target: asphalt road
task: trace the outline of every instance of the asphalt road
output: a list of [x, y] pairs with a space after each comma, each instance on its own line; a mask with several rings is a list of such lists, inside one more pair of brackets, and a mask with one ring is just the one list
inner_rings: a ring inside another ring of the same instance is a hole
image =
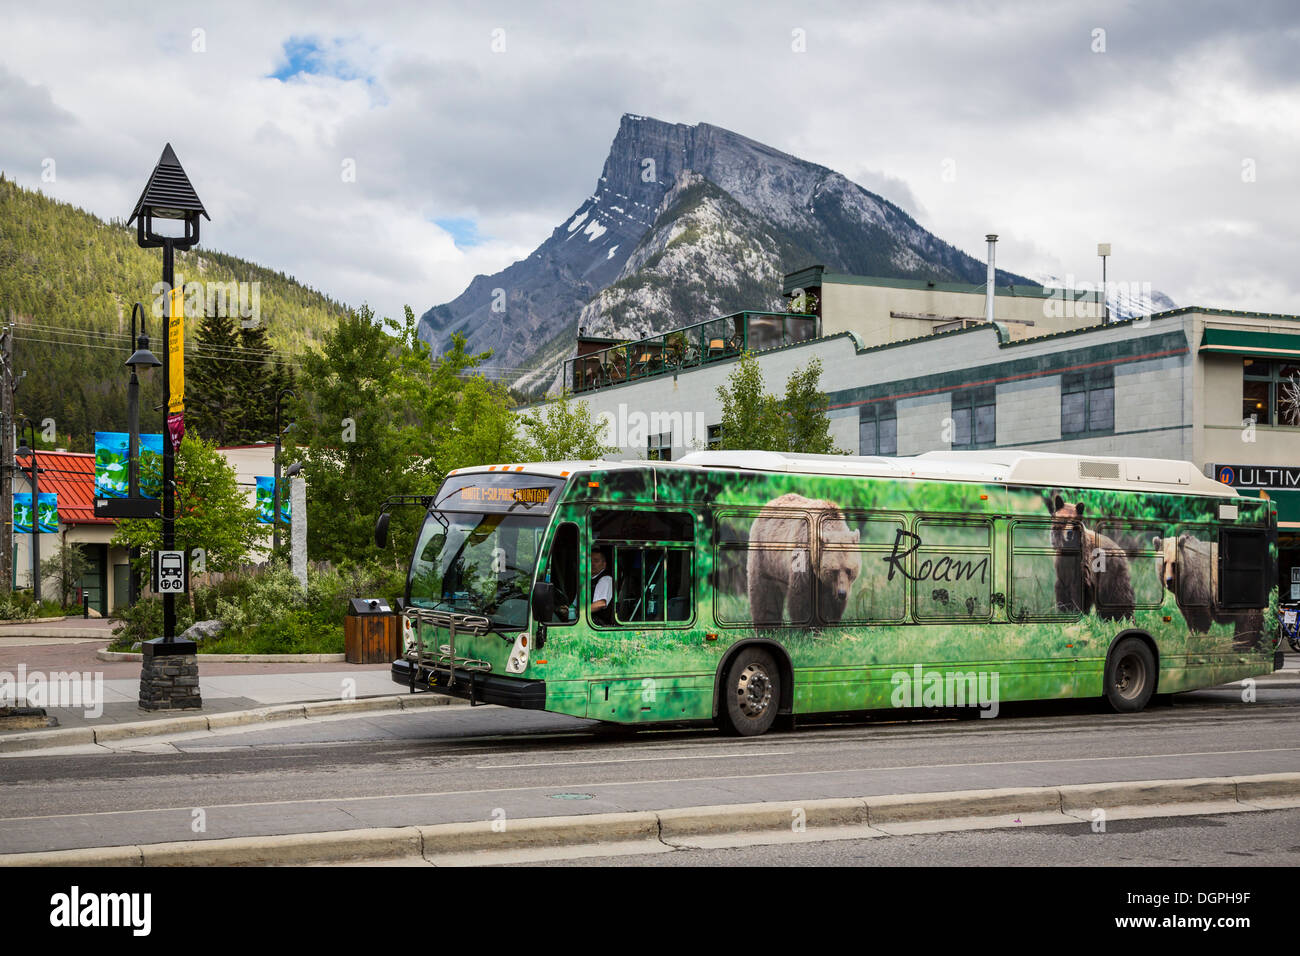
[[1300, 771], [1300, 688], [1260, 686], [1258, 701], [1245, 704], [1231, 691], [1198, 691], [1137, 715], [1118, 716], [1081, 702], [1005, 707], [997, 719], [822, 724], [740, 741], [702, 730], [643, 732], [625, 737], [601, 734], [590, 721], [498, 708], [445, 708], [304, 722], [87, 753], [8, 756], [0, 760], [0, 853], [356, 828], [666, 808], [671, 807], [985, 788]]

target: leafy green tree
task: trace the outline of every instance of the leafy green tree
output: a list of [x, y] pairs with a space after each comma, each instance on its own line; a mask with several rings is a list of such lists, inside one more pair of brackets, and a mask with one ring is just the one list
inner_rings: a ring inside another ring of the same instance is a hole
[[69, 605], [74, 592], [79, 588], [90, 566], [90, 561], [80, 546], [68, 543], [63, 539], [58, 551], [41, 561], [40, 566], [42, 582], [53, 582], [60, 597], [60, 603], [65, 606]]
[[764, 393], [764, 383], [758, 360], [750, 353], [744, 353], [726, 383], [716, 389], [722, 406], [719, 448], [729, 450], [760, 450], [787, 451], [787, 437], [780, 404], [774, 396]]
[[758, 359], [746, 352], [728, 379], [717, 391], [722, 407], [721, 433], [718, 447], [730, 450], [763, 450], [810, 454], [845, 454], [834, 443], [829, 434], [828, 401], [820, 386], [822, 367], [820, 360], [814, 359], [803, 369], [792, 372], [786, 384], [785, 395], [780, 399], [766, 392]]
[[519, 420], [526, 444], [526, 449], [522, 460], [539, 461], [586, 460], [617, 452], [617, 448], [604, 444], [605, 424], [592, 414], [588, 401], [573, 401], [569, 390], [565, 389], [558, 399], [549, 403], [535, 414], [519, 416]]
[[[383, 500], [391, 495], [433, 493], [447, 469], [471, 463], [471, 456], [454, 453], [463, 436], [454, 431], [463, 385], [461, 375], [483, 357], [465, 354], [461, 338], [449, 353], [434, 360], [427, 345], [417, 338], [414, 314], [407, 307], [404, 323], [388, 319], [376, 323], [372, 310], [365, 306], [341, 320], [337, 329], [325, 336], [321, 352], [305, 355], [293, 410], [298, 427], [287, 434], [286, 460], [303, 460], [307, 475], [308, 549], [313, 558], [335, 561], [353, 560], [373, 553], [372, 528]], [[390, 534], [394, 554], [409, 549], [418, 516], [414, 508], [394, 512]], [[489, 420], [475, 423], [465, 411], [460, 424], [480, 441], [483, 455], [494, 445]], [[478, 388], [474, 399], [485, 399], [487, 394]]]
[[[206, 570], [220, 572], [233, 570], [248, 559], [250, 553], [269, 533], [269, 526], [258, 523], [256, 509], [249, 501], [246, 491], [238, 484], [235, 470], [216, 448], [215, 443], [187, 435], [182, 442], [176, 458], [175, 540], [177, 548], [192, 554], [195, 549], [203, 549]], [[144, 552], [162, 548], [162, 522], [158, 520], [120, 520], [112, 543], [116, 546], [141, 548]], [[141, 555], [141, 568], [147, 568], [148, 555]]]
[[527, 443], [521, 440], [519, 433], [519, 417], [513, 412], [507, 390], [500, 383], [489, 381], [479, 374], [465, 377], [452, 416], [451, 427], [445, 433], [445, 438], [437, 443], [436, 461], [440, 472], [445, 473], [454, 469], [474, 465], [515, 462], [529, 459]]
[[[312, 558], [351, 562], [373, 554], [373, 527], [382, 502], [390, 495], [432, 494], [449, 470], [468, 466], [526, 460], [527, 443], [522, 439], [506, 388], [472, 371], [492, 353], [469, 354], [463, 337], [454, 336], [450, 350], [436, 357], [418, 336], [414, 312], [407, 306], [403, 321], [385, 319], [378, 323], [368, 306], [343, 318], [337, 329], [326, 335], [320, 352], [304, 356], [292, 409], [299, 427], [287, 434], [285, 461], [304, 461], [307, 479], [308, 548]], [[394, 510], [389, 532], [393, 556], [408, 553], [421, 516], [418, 509]]]
[[813, 358], [804, 369], [793, 371], [787, 381], [782, 410], [784, 418], [786, 447], [789, 451], [807, 454], [848, 454], [844, 450], [837, 447], [829, 434], [828, 398], [819, 385], [823, 368], [820, 359]]

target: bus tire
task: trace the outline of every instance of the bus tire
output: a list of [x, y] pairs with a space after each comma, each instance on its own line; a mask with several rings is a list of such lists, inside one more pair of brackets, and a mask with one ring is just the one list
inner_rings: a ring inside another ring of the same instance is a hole
[[1107, 660], [1104, 678], [1105, 697], [1112, 709], [1120, 713], [1132, 713], [1144, 710], [1155, 691], [1157, 675], [1154, 655], [1145, 641], [1135, 637], [1128, 637], [1119, 641], [1113, 648]]
[[772, 655], [762, 648], [751, 646], [741, 650], [731, 662], [721, 685], [721, 699], [718, 709], [721, 726], [725, 733], [737, 736], [756, 736], [765, 733], [775, 722], [781, 699], [780, 672]]

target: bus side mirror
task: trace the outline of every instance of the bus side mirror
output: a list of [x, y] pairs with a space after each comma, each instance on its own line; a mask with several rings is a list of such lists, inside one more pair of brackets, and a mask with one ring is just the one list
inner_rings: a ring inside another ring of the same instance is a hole
[[553, 621], [555, 606], [555, 588], [550, 582], [540, 581], [534, 585], [531, 604], [534, 621], [541, 623]]
[[378, 517], [374, 531], [374, 539], [377, 547], [381, 549], [386, 548], [390, 518], [390, 513], [384, 512]]

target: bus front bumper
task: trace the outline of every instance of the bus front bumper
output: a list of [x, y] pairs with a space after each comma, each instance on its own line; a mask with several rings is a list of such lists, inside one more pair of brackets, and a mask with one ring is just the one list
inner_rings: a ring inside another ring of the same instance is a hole
[[432, 690], [442, 694], [469, 700], [473, 704], [492, 704], [527, 709], [544, 709], [546, 698], [545, 681], [512, 678], [456, 668], [452, 685], [448, 667], [436, 667], [426, 664], [420, 666], [417, 673], [413, 662], [403, 659], [392, 661], [391, 678], [396, 683], [413, 690]]

